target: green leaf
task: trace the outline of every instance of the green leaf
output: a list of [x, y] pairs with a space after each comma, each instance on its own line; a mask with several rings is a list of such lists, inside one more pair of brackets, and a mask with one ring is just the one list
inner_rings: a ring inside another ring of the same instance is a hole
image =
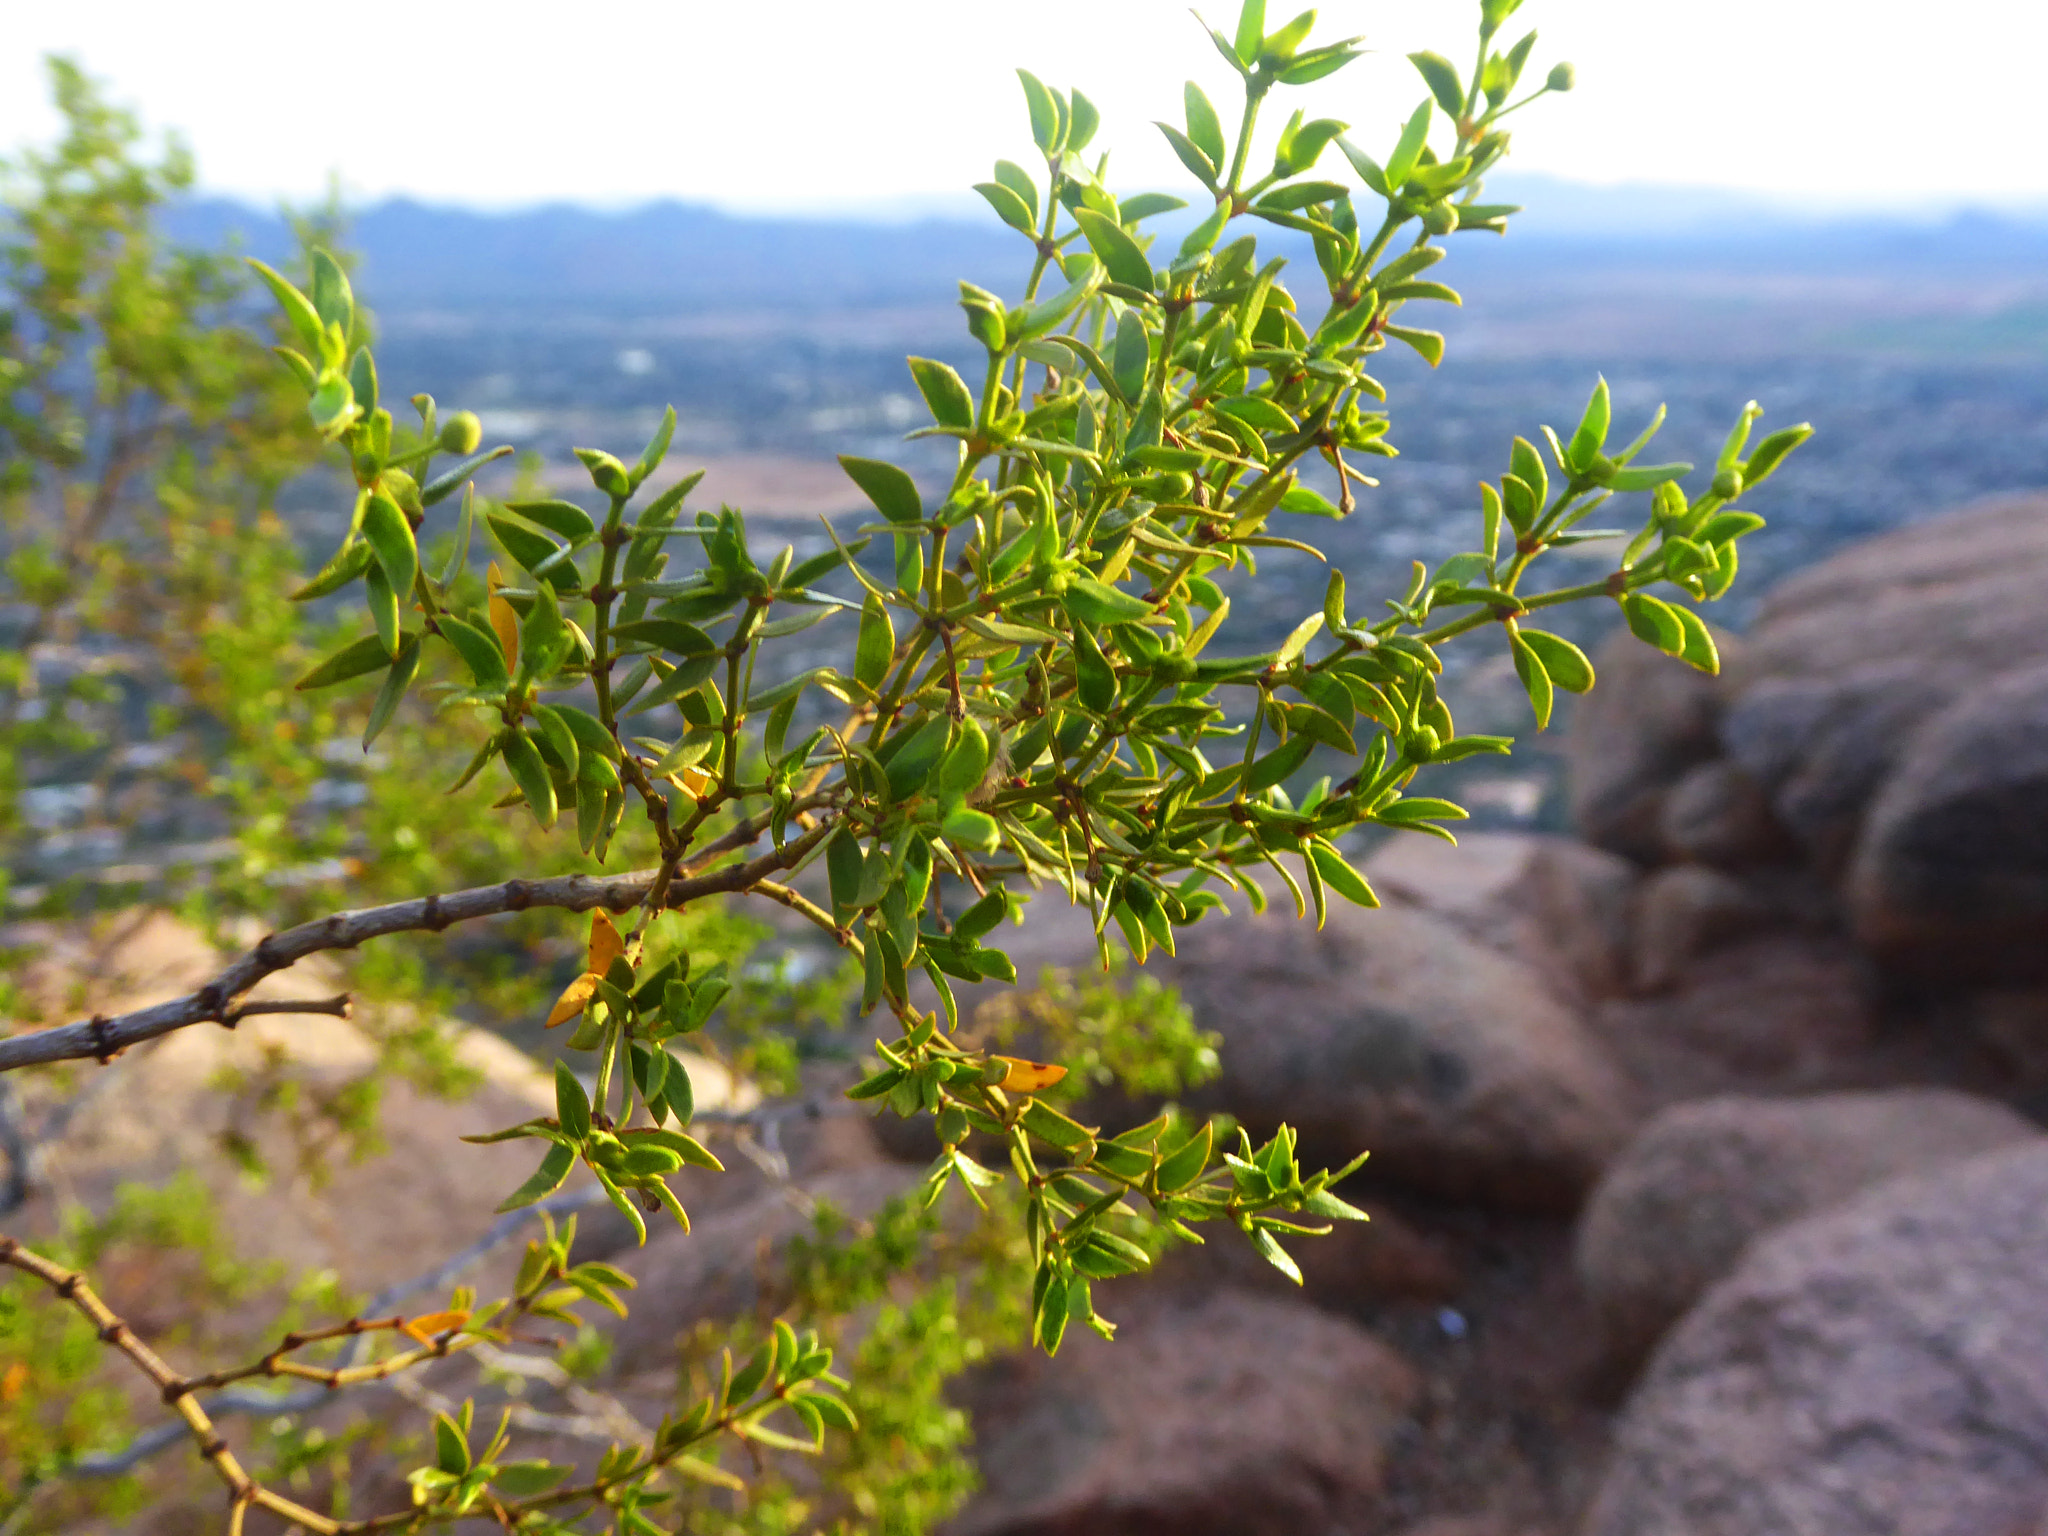
[[356, 678], [390, 666], [393, 657], [379, 636], [373, 634], [360, 638], [313, 667], [296, 682], [295, 688], [300, 691], [313, 690]]
[[510, 676], [505, 657], [495, 637], [484, 633], [466, 621], [443, 613], [435, 619], [436, 628], [463, 660], [478, 687], [486, 689], [503, 689], [509, 684]]
[[499, 1464], [492, 1476], [492, 1490], [506, 1500], [518, 1501], [548, 1491], [564, 1479], [573, 1469], [567, 1466], [558, 1466], [543, 1460], [528, 1460]]
[[1307, 486], [1297, 485], [1288, 490], [1278, 501], [1277, 506], [1279, 510], [1291, 513], [1341, 519], [1343, 515], [1339, 508], [1317, 492]]
[[650, 643], [666, 653], [683, 657], [700, 657], [720, 654], [721, 648], [701, 627], [679, 620], [659, 617], [636, 620], [615, 626], [611, 632], [614, 638], [634, 642]]
[[1163, 193], [1142, 193], [1119, 200], [1118, 210], [1119, 222], [1128, 227], [1146, 218], [1188, 207], [1187, 200]]
[[1677, 604], [1664, 605], [1682, 630], [1682, 643], [1676, 654], [1696, 669], [1711, 675], [1719, 673], [1720, 663], [1717, 647], [1705, 623], [1688, 608]]
[[1184, 102], [1187, 136], [1214, 165], [1221, 166], [1227, 157], [1227, 148], [1220, 121], [1211, 103], [1195, 82], [1189, 80], [1184, 87]]
[[1364, 876], [1350, 866], [1334, 847], [1319, 839], [1309, 844], [1309, 856], [1324, 882], [1347, 900], [1361, 907], [1374, 908], [1381, 904]]
[[1434, 52], [1424, 51], [1408, 55], [1446, 115], [1455, 120], [1464, 112], [1465, 104], [1462, 84], [1457, 70], [1449, 60]]
[[1639, 639], [1670, 655], [1681, 655], [1685, 649], [1686, 632], [1672, 606], [1646, 593], [1625, 594], [1620, 600], [1624, 616], [1630, 630]]
[[985, 199], [1004, 223], [1030, 237], [1036, 238], [1036, 229], [1032, 210], [1015, 191], [999, 182], [975, 183], [973, 189]]
[[412, 528], [405, 514], [393, 501], [379, 493], [371, 493], [365, 504], [362, 522], [362, 531], [395, 594], [403, 601], [411, 597], [418, 568], [418, 552]]
[[1254, 1227], [1253, 1236], [1255, 1246], [1261, 1255], [1275, 1268], [1299, 1285], [1303, 1283], [1303, 1277], [1297, 1264], [1280, 1245], [1270, 1230], [1263, 1226]]
[[1373, 158], [1340, 136], [1338, 143], [1340, 148], [1361, 178], [1371, 190], [1383, 197], [1391, 197], [1392, 193], [1384, 170]]
[[444, 500], [469, 481], [479, 468], [513, 452], [509, 445], [502, 445], [473, 455], [428, 481], [421, 488], [420, 495], [423, 506], [433, 506]]
[[1017, 74], [1026, 97], [1033, 138], [1039, 149], [1049, 157], [1059, 150], [1060, 113], [1052, 92], [1029, 71], [1018, 69]]
[[1153, 287], [1153, 273], [1149, 260], [1127, 231], [1114, 221], [1088, 208], [1074, 210], [1074, 216], [1088, 242], [1111, 280], [1149, 294]]
[[1188, 171], [1212, 191], [1217, 190], [1221, 169], [1181, 130], [1165, 122], [1155, 124], [1168, 139], [1177, 156]]
[[1238, 58], [1247, 69], [1257, 61], [1264, 44], [1265, 0], [1244, 0], [1232, 44]]
[[1078, 622], [1097, 625], [1125, 623], [1142, 620], [1153, 615], [1153, 606], [1136, 597], [1091, 577], [1074, 576], [1059, 599], [1069, 615]]
[[1279, 747], [1254, 761], [1244, 776], [1245, 794], [1254, 794], [1281, 783], [1305, 764], [1316, 743], [1306, 734], [1297, 734]]
[[1405, 184], [1416, 167], [1431, 124], [1432, 103], [1426, 100], [1418, 106], [1405, 125], [1395, 147], [1386, 164], [1384, 174], [1388, 188], [1397, 190]]
[[397, 657], [391, 663], [386, 679], [373, 704], [362, 741], [365, 752], [386, 727], [417, 673], [420, 659], [422, 637], [420, 632], [405, 632]]
[[506, 732], [501, 750], [512, 777], [526, 799], [536, 819], [543, 828], [551, 828], [556, 820], [558, 804], [552, 780], [539, 753], [523, 730], [514, 727]]
[[552, 1193], [559, 1188], [575, 1165], [576, 1155], [572, 1148], [556, 1144], [548, 1150], [536, 1172], [496, 1209], [500, 1214], [532, 1204]]
[[1285, 84], [1298, 86], [1321, 79], [1341, 69], [1360, 56], [1363, 51], [1348, 44], [1335, 44], [1315, 49], [1298, 56], [1294, 63], [1280, 73], [1279, 79]]
[[976, 411], [973, 396], [959, 374], [949, 365], [941, 361], [913, 356], [907, 360], [917, 386], [934, 418], [940, 425], [962, 430], [970, 429], [975, 425]]
[[897, 642], [886, 604], [870, 593], [864, 602], [856, 649], [855, 681], [872, 690], [877, 689], [887, 673]]
[[1562, 637], [1546, 632], [1524, 628], [1519, 631], [1520, 637], [1535, 653], [1551, 681], [1568, 692], [1585, 693], [1595, 684], [1594, 667], [1580, 648]]
[[339, 590], [360, 576], [374, 556], [371, 547], [365, 540], [356, 539], [344, 544], [315, 577], [289, 595], [293, 602], [312, 600]]
[[842, 467], [886, 519], [898, 524], [919, 522], [924, 518], [922, 503], [914, 481], [907, 472], [894, 464], [842, 454], [838, 459]]
[[1539, 731], [1547, 728], [1553, 710], [1554, 694], [1552, 681], [1539, 654], [1522, 634], [1510, 630], [1509, 639], [1514, 666], [1532, 706]]
[[1430, 330], [1388, 325], [1384, 327], [1384, 334], [1408, 345], [1434, 367], [1440, 365], [1445, 349], [1445, 339], [1441, 333]]
[[675, 409], [672, 405], [666, 408], [661, 422], [636, 463], [628, 472], [628, 481], [631, 488], [637, 490], [662, 462], [665, 458], [672, 440], [677, 421]]
[[[550, 538], [518, 521], [494, 511], [486, 511], [486, 521], [496, 539], [512, 560], [530, 574], [551, 561], [561, 548]], [[546, 580], [558, 591], [574, 591], [580, 584], [580, 576], [572, 563], [566, 559], [547, 566]]]
[[507, 509], [572, 543], [581, 543], [596, 534], [596, 522], [589, 513], [574, 503], [558, 499], [545, 499], [504, 503]]
[[565, 1062], [557, 1060], [554, 1071], [558, 1122], [563, 1131], [580, 1142], [588, 1138], [591, 1130], [591, 1111], [589, 1098], [580, 1081]]
[[1574, 472], [1583, 473], [1591, 468], [1604, 446], [1611, 420], [1611, 405], [1609, 388], [1603, 376], [1598, 379], [1575, 431], [1565, 448], [1565, 461]]
[[1098, 714], [1106, 713], [1114, 704], [1119, 691], [1114, 672], [1087, 626], [1077, 626], [1073, 633], [1073, 650], [1077, 680], [1077, 695], [1083, 707]]
[[1743, 464], [1742, 473], [1745, 488], [1752, 489], [1771, 475], [1787, 456], [1811, 437], [1814, 430], [1810, 424], [1803, 423], [1769, 434]]
[[267, 265], [252, 258], [245, 258], [270, 290], [282, 309], [307, 353], [317, 357], [322, 353], [325, 327], [314, 305], [293, 285]]
[[316, 248], [311, 252], [312, 294], [313, 306], [323, 324], [338, 327], [345, 338], [352, 329], [354, 314], [354, 301], [348, 278], [339, 263], [324, 249]]
[[1079, 154], [1092, 140], [1099, 126], [1099, 111], [1092, 101], [1076, 88], [1071, 94], [1071, 120], [1068, 128], [1066, 148], [1070, 153]]
[[942, 834], [950, 841], [958, 845], [978, 852], [992, 853], [1000, 847], [1000, 833], [996, 821], [985, 812], [963, 807], [947, 815], [941, 825]]

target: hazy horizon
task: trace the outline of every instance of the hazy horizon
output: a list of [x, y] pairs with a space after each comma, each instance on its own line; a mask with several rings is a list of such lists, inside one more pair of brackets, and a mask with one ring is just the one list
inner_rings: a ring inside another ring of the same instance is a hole
[[[339, 42], [321, 13], [218, 0], [167, 9], [133, 0], [77, 0], [17, 17], [0, 60], [0, 147], [46, 137], [54, 121], [36, 61], [48, 51], [70, 52], [153, 127], [178, 129], [193, 146], [207, 187], [256, 201], [317, 195], [333, 174], [356, 201], [396, 196], [494, 209], [567, 199], [602, 206], [673, 197], [751, 213], [912, 208], [959, 198], [998, 155], [1024, 160], [1030, 147], [1012, 67], [1027, 66], [1059, 88], [1080, 85], [1101, 105], [1115, 186], [1179, 186], [1186, 179], [1148, 119], [1177, 116], [1181, 81], [1193, 76], [1222, 103], [1232, 80], [1187, 12], [1166, 0], [1044, 0], [1027, 15], [944, 0], [877, 0], [861, 7], [786, 0], [765, 37], [756, 12], [719, 0], [585, 0], [573, 34], [549, 12], [458, 0], [422, 11], [390, 0], [363, 0]], [[1984, 90], [1985, 59], [2038, 57], [2048, 49], [2048, 11], [1991, 0], [1951, 0], [1931, 22], [1925, 8], [1872, 0], [1849, 21], [1825, 0], [1722, 0], [1711, 15], [1620, 0], [1530, 0], [1503, 36], [1540, 27], [1531, 78], [1559, 59], [1577, 65], [1579, 89], [1514, 118], [1516, 168], [1603, 187], [1643, 183], [1759, 196], [1861, 212], [1977, 206], [2020, 209], [2048, 201], [2048, 163], [2036, 154], [2027, 92]], [[1403, 53], [1430, 46], [1464, 62], [1476, 6], [1469, 0], [1342, 0], [1324, 7], [1321, 35], [1364, 34], [1370, 55], [1285, 100], [1348, 121], [1361, 145], [1381, 146], [1424, 94]], [[402, 61], [352, 53], [360, 36], [403, 40]], [[1228, 25], [1236, 7], [1223, 0], [1208, 18]]]

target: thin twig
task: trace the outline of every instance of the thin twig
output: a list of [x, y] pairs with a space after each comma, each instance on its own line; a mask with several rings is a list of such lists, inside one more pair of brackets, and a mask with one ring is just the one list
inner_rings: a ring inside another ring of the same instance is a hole
[[[408, 931], [441, 931], [452, 924], [532, 908], [627, 911], [644, 900], [656, 876], [652, 870], [604, 878], [576, 875], [540, 880], [523, 879], [330, 916], [269, 935], [205, 986], [181, 997], [133, 1012], [35, 1031], [0, 1040], [0, 1072], [62, 1060], [97, 1059], [105, 1063], [126, 1048], [198, 1023], [225, 1022], [238, 999], [262, 979], [318, 952], [352, 948], [368, 940]], [[706, 896], [744, 890], [766, 877], [796, 865], [830, 829], [828, 824], [785, 846], [750, 860], [671, 883], [665, 905], [677, 907]], [[719, 856], [723, 838], [704, 849], [696, 863]], [[751, 822], [725, 836], [731, 837], [752, 826]]]
[[205, 1459], [227, 1487], [232, 1503], [241, 1506], [256, 1503], [321, 1536], [336, 1536], [342, 1525], [261, 1486], [244, 1470], [185, 1381], [97, 1296], [82, 1274], [66, 1269], [26, 1249], [14, 1239], [0, 1235], [0, 1265], [18, 1269], [43, 1282], [59, 1298], [69, 1303], [94, 1326], [101, 1341], [122, 1352], [158, 1389], [164, 1401], [176, 1411]]
[[[438, 1290], [452, 1283], [463, 1272], [515, 1237], [542, 1214], [557, 1216], [608, 1202], [601, 1186], [593, 1184], [557, 1195], [499, 1218], [473, 1243], [430, 1270], [387, 1288], [363, 1307], [365, 1314], [383, 1314], [423, 1291]], [[279, 1392], [255, 1388], [232, 1389], [204, 1397], [202, 1406], [215, 1420], [240, 1415], [276, 1415], [303, 1412], [333, 1400], [330, 1388], [320, 1385]], [[186, 1437], [189, 1432], [181, 1422], [167, 1422], [142, 1432], [118, 1450], [81, 1457], [64, 1469], [68, 1476], [90, 1478], [120, 1476]], [[337, 1363], [344, 1368], [355, 1366], [365, 1342], [361, 1335], [349, 1341]]]

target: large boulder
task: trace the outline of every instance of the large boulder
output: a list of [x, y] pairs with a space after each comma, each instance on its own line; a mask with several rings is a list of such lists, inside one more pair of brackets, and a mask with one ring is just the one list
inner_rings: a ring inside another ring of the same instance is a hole
[[1679, 864], [1658, 870], [1644, 880], [1637, 891], [1631, 928], [1630, 976], [1638, 991], [1660, 992], [1676, 984], [1698, 958], [1732, 940], [1754, 933], [1769, 919], [1769, 908], [1749, 886], [1728, 873], [1701, 864]]
[[1582, 1285], [1602, 1315], [1612, 1346], [1622, 1362], [1637, 1358], [1714, 1282], [1733, 1268], [1752, 1239], [1785, 1222], [1838, 1205], [1873, 1184], [2039, 1137], [2039, 1128], [2000, 1104], [1943, 1088], [1781, 1098], [1723, 1097], [1674, 1106], [1653, 1118], [1607, 1171], [1586, 1204], [1577, 1230], [1575, 1260]]
[[1283, 1120], [1301, 1131], [1305, 1158], [1339, 1162], [1370, 1148], [1373, 1172], [1434, 1194], [1527, 1209], [1571, 1209], [1634, 1127], [1633, 1097], [1628, 1084], [1574, 1010], [1559, 1001], [1532, 968], [1474, 942], [1445, 920], [1393, 906], [1370, 912], [1334, 902], [1324, 928], [1296, 918], [1290, 905], [1205, 921], [1180, 936], [1179, 957], [1162, 972], [1185, 995], [1200, 1025], [1221, 1035], [1222, 1077], [1190, 1100], [1206, 1108], [1228, 1109], [1261, 1135]]
[[1428, 836], [1394, 836], [1370, 855], [1364, 867], [1377, 893], [1447, 920], [1468, 937], [1540, 970], [1567, 1001], [1611, 996], [1625, 990], [1631, 902], [1638, 872], [1629, 861], [1576, 839], [1542, 834], [1480, 832], [1461, 835], [1455, 847]]
[[1719, 1092], [1808, 1090], [1867, 1080], [1871, 1049], [1881, 1038], [1868, 960], [1847, 941], [1795, 931], [1773, 931], [1730, 940], [1704, 953], [1674, 960], [1677, 980], [1667, 991], [1606, 1002], [1593, 1015], [1594, 1025], [1651, 1104], [1658, 1107]]
[[[1644, 863], [1658, 862], [1664, 851], [1663, 821], [1667, 796], [1691, 769], [1720, 755], [1716, 733], [1719, 697], [1716, 681], [1620, 632], [1608, 639], [1596, 652], [1597, 687], [1573, 708], [1567, 743], [1570, 811], [1574, 825], [1593, 844]], [[1732, 637], [1716, 634], [1725, 657], [1741, 649]]]
[[1171, 1297], [1124, 1318], [1113, 1344], [1073, 1329], [1056, 1359], [1020, 1354], [997, 1364], [971, 1390], [984, 1490], [944, 1529], [952, 1536], [1279, 1536], [1377, 1527], [1389, 1442], [1406, 1418], [1418, 1387], [1415, 1373], [1398, 1355], [1356, 1325], [1294, 1302], [1226, 1290], [1198, 1299]]
[[1868, 540], [1780, 583], [1768, 597], [1742, 651], [1731, 659], [1721, 736], [1729, 754], [1765, 788], [1780, 819], [1825, 867], [1839, 870], [1850, 857], [1866, 809], [1936, 715], [2000, 675], [2048, 662], [2048, 631], [2033, 619], [2042, 583], [2048, 576], [2048, 496], [2008, 497]]
[[1660, 1348], [1618, 1422], [1612, 1462], [1584, 1526], [1585, 1536], [1754, 1536], [1761, 1532], [1797, 1532], [1801, 1536], [1991, 1536], [2026, 1531], [2048, 1503], [2048, 1264], [2048, 1145], [2037, 1141], [1877, 1186], [1845, 1206], [1786, 1226], [1754, 1243], [1739, 1268], [1705, 1296]]
[[1927, 721], [1905, 749], [1865, 818], [1845, 890], [1858, 937], [1895, 969], [1992, 980], [2048, 975], [2048, 663], [2008, 673], [1961, 697]]

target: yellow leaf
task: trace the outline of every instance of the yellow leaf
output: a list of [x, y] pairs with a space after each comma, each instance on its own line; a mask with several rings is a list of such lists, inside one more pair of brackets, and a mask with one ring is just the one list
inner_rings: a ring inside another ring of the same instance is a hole
[[666, 777], [692, 796], [700, 797], [716, 784], [715, 776], [696, 766], [684, 766]]
[[435, 1335], [459, 1328], [469, 1319], [470, 1311], [464, 1309], [444, 1311], [415, 1318], [401, 1324], [402, 1331], [423, 1345], [431, 1344]]
[[1062, 1065], [1039, 1063], [1019, 1058], [997, 1055], [993, 1059], [1004, 1062], [1008, 1070], [998, 1086], [1022, 1093], [1032, 1093], [1057, 1084], [1067, 1075], [1068, 1069]]
[[600, 909], [593, 911], [587, 955], [587, 970], [597, 976], [606, 975], [613, 961], [624, 953], [624, 943], [608, 913]]
[[493, 561], [487, 571], [488, 610], [491, 624], [506, 658], [508, 669], [516, 670], [518, 662], [519, 636], [517, 617], [508, 600], [499, 594], [499, 588], [505, 584], [499, 566]]
[[10, 1403], [20, 1395], [29, 1378], [29, 1368], [24, 1362], [15, 1361], [0, 1376], [0, 1403]]
[[595, 992], [599, 978], [596, 974], [585, 973], [570, 983], [553, 1007], [546, 1021], [546, 1028], [552, 1028], [579, 1016]]

